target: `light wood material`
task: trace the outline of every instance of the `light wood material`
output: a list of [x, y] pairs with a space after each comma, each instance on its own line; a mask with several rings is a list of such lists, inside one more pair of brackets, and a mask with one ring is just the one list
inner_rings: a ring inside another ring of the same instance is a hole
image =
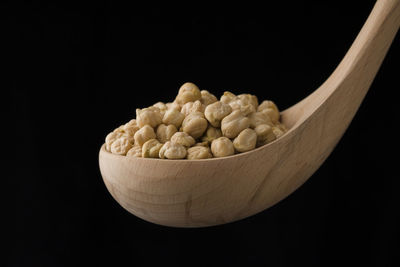
[[367, 21], [345, 57], [334, 72], [320, 88], [303, 100], [282, 113], [282, 120], [290, 129], [283, 137], [267, 145], [252, 151], [224, 158], [201, 160], [168, 160], [137, 158], [132, 158], [110, 154], [102, 146], [99, 156], [100, 169], [106, 186], [113, 197], [128, 211], [148, 221], [163, 225], [182, 227], [195, 227], [215, 225], [231, 222], [257, 213], [273, 205], [287, 196], [305, 182], [317, 169], [329, 155], [347, 128], [364, 97], [400, 25], [400, 0], [383, 0], [377, 2]]

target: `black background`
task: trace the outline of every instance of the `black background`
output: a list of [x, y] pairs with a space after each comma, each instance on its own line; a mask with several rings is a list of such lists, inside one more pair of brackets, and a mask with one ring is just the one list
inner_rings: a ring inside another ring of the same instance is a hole
[[6, 252], [8, 266], [74, 266], [78, 265], [147, 266], [157, 263], [178, 266], [224, 264], [279, 266], [395, 266], [399, 250], [398, 137], [398, 100], [400, 57], [400, 36], [396, 37], [365, 99], [348, 130], [331, 155], [316, 173], [297, 191], [275, 206], [255, 216], [226, 225], [196, 229], [184, 229], [165, 227], [146, 222], [128, 213], [115, 202], [103, 185], [98, 166], [98, 151], [107, 133], [133, 117], [136, 107], [144, 107], [159, 101], [172, 101], [181, 83], [191, 81], [219, 96], [225, 91], [255, 93], [262, 99], [273, 99], [282, 110], [302, 99], [318, 87], [335, 68], [350, 46], [374, 5], [374, 1], [289, 1], [264, 7], [243, 3], [219, 7], [199, 2], [192, 7], [184, 6], [177, 8], [155, 5], [145, 8], [133, 5], [124, 6], [114, 2], [98, 2], [88, 6], [54, 3], [20, 2], [3, 9], [6, 22], [5, 39], [13, 59], [7, 67], [6, 77], [11, 80], [11, 117], [12, 139], [2, 141], [10, 144], [13, 158], [10, 185], [5, 190], [13, 196], [5, 203], [12, 207], [11, 222]]

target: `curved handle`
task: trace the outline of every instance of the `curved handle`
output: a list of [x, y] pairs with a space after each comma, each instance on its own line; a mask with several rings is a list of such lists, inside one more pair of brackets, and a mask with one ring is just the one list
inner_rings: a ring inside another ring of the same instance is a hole
[[316, 111], [324, 106], [328, 105], [327, 100], [335, 95], [337, 108], [346, 107], [346, 111], [352, 111], [351, 119], [357, 110], [369, 88], [396, 34], [400, 26], [400, 0], [378, 0], [375, 5], [372, 11], [357, 37], [343, 59], [328, 79], [318, 89], [296, 105], [283, 112], [282, 118], [289, 127], [299, 124], [309, 117]]

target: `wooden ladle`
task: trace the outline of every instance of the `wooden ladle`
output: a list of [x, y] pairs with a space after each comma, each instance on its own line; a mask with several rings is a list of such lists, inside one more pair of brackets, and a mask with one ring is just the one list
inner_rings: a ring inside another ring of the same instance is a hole
[[266, 209], [288, 196], [308, 179], [319, 167], [329, 155], [349, 125], [371, 84], [400, 25], [400, 0], [378, 0], [365, 24], [351, 47], [339, 65], [329, 78], [314, 92], [303, 100], [282, 112], [282, 122], [290, 129], [285, 135], [271, 143], [249, 152], [227, 157], [202, 160], [169, 160], [127, 157], [111, 154], [102, 145], [99, 155], [100, 170], [106, 186], [111, 194], [122, 207], [139, 217], [157, 224], [179, 227], [198, 227], [222, 224], [242, 219]]

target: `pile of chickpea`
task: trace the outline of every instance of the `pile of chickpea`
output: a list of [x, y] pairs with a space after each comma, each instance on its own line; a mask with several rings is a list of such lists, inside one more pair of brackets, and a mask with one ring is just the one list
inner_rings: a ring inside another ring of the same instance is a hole
[[123, 155], [130, 157], [157, 158], [166, 159], [205, 159], [215, 157], [224, 157], [248, 151], [266, 144], [282, 136], [287, 130], [285, 126], [280, 123], [280, 114], [276, 105], [271, 101], [265, 100], [259, 105], [256, 95], [246, 94], [235, 95], [230, 92], [225, 92], [219, 100], [212, 94], [205, 90], [200, 90], [194, 83], [185, 83], [180, 88], [174, 102], [168, 103], [159, 102], [149, 107], [141, 109], [136, 109], [136, 118], [119, 127], [107, 135], [105, 140], [106, 150], [114, 154]]

